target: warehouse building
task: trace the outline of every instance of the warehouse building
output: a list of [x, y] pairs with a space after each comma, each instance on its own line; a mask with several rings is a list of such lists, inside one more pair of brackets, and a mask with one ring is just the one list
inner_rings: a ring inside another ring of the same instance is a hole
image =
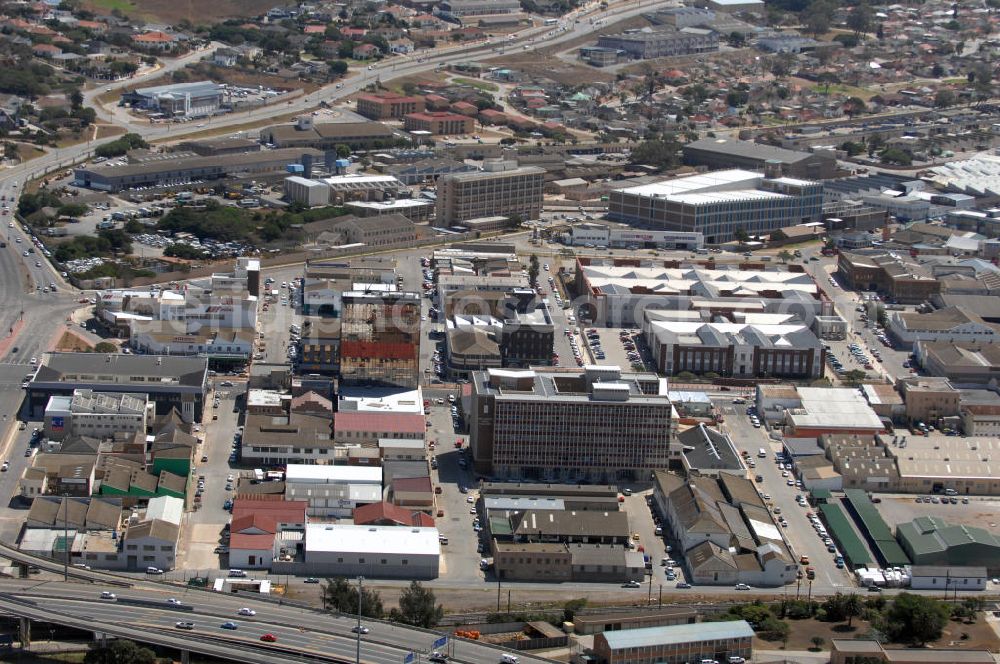
[[191, 118], [209, 116], [218, 112], [223, 102], [224, 90], [222, 86], [211, 81], [198, 81], [200, 82], [181, 83], [137, 89], [123, 94], [121, 98], [121, 104], [161, 114], [167, 117], [186, 117]]
[[706, 138], [686, 144], [683, 148], [683, 157], [686, 164], [698, 166], [706, 166], [711, 169], [727, 169], [736, 168], [759, 172], [773, 172], [780, 169], [780, 174], [789, 177], [816, 180], [834, 178], [837, 171], [836, 156], [830, 151], [804, 152], [729, 138]]
[[345, 145], [353, 149], [362, 149], [391, 146], [397, 138], [391, 127], [375, 122], [313, 123], [311, 116], [302, 116], [293, 124], [274, 125], [260, 130], [260, 141], [280, 148], [313, 148], [323, 150], [334, 149], [339, 145]]
[[591, 245], [603, 247], [621, 248], [672, 249], [687, 250], [696, 250], [704, 248], [704, 237], [702, 233], [646, 230], [640, 230], [629, 228], [613, 228], [605, 224], [581, 223], [572, 225], [564, 241], [574, 246], [582, 246]]
[[963, 525], [951, 524], [938, 517], [928, 516], [920, 516], [910, 522], [899, 524], [896, 528], [896, 536], [902, 548], [916, 565], [977, 566], [986, 568], [989, 575], [994, 576], [1000, 573], [1000, 538], [983, 528]]
[[708, 245], [735, 241], [737, 229], [752, 235], [765, 235], [782, 228], [820, 220], [822, 212], [823, 187], [822, 183], [785, 177], [773, 178], [745, 170], [732, 169], [676, 178], [652, 184], [613, 190], [610, 194], [608, 219], [654, 229], [702, 233]]
[[305, 157], [320, 161], [324, 154], [318, 150], [297, 148], [273, 150], [216, 156], [181, 156], [130, 163], [120, 166], [111, 166], [104, 164], [83, 166], [74, 170], [74, 185], [109, 192], [117, 192], [137, 187], [158, 187], [190, 184], [194, 180], [207, 181], [236, 176], [249, 176], [281, 173], [286, 171], [289, 164], [300, 163]]
[[714, 30], [692, 27], [677, 29], [671, 26], [657, 27], [611, 35], [600, 35], [597, 47], [625, 52], [634, 59], [647, 59], [715, 52], [719, 50], [719, 36]]
[[176, 409], [185, 422], [201, 421], [208, 377], [208, 358], [196, 357], [54, 352], [45, 355], [27, 386], [29, 407], [33, 418], [41, 419], [51, 396], [72, 396], [75, 390], [137, 394], [148, 394], [149, 400], [155, 402], [157, 415], [165, 415]]
[[744, 620], [737, 620], [608, 631], [594, 635], [594, 653], [603, 664], [686, 664], [690, 662], [721, 661], [749, 661], [752, 657], [753, 628]]
[[[363, 525], [317, 524], [306, 524], [304, 542], [304, 562], [289, 567], [290, 573], [332, 577], [336, 576], [352, 578], [362, 576], [371, 579], [385, 578], [418, 579], [424, 580], [437, 578], [439, 569], [440, 549], [439, 534], [437, 528]], [[282, 572], [272, 565], [272, 572]]]

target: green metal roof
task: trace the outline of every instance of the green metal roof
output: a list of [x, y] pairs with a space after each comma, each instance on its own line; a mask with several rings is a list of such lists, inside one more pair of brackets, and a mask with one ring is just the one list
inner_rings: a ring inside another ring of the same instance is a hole
[[865, 491], [856, 489], [847, 489], [845, 495], [852, 510], [859, 520], [864, 533], [872, 546], [876, 555], [882, 564], [888, 566], [900, 566], [910, 564], [910, 560], [896, 540], [891, 530], [879, 513]]
[[828, 489], [816, 489], [811, 491], [813, 498], [819, 500], [828, 500], [832, 498], [832, 492]]
[[907, 523], [900, 524], [897, 529], [900, 540], [905, 541], [916, 557], [947, 552], [950, 548], [973, 544], [995, 548], [1000, 552], [1000, 539], [985, 529], [972, 526], [949, 524], [939, 517], [920, 516]]
[[855, 568], [868, 565], [873, 562], [866, 548], [853, 529], [839, 505], [835, 504], [823, 504], [819, 508], [823, 515], [826, 523], [829, 528], [833, 538], [837, 542], [840, 551], [844, 556], [850, 567]]

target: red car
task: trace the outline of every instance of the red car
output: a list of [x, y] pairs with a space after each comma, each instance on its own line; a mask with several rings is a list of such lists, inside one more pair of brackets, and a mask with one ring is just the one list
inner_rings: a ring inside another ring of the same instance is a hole
[[272, 643], [277, 641], [277, 637], [270, 633], [268, 633], [261, 636], [259, 640], [266, 642], [272, 642]]

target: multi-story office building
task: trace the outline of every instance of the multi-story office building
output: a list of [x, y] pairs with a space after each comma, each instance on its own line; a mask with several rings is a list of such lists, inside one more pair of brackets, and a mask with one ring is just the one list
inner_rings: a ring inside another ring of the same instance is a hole
[[422, 131], [437, 135], [454, 135], [471, 133], [474, 127], [474, 121], [472, 117], [446, 112], [420, 112], [403, 115], [404, 127], [407, 131]]
[[494, 369], [473, 374], [471, 392], [465, 408], [470, 424], [472, 453], [477, 472], [491, 473], [501, 477], [570, 481], [589, 480], [604, 481], [637, 479], [653, 469], [666, 467], [680, 458], [680, 450], [672, 447], [678, 417], [669, 400], [666, 380], [653, 374], [622, 373], [617, 366], [591, 366], [580, 370], [556, 369], [541, 371]]
[[185, 422], [199, 421], [202, 415], [203, 405], [208, 383], [208, 359], [203, 357], [189, 357], [87, 353], [49, 353], [41, 361], [27, 387], [30, 412], [37, 418], [42, 417], [50, 398], [55, 395], [72, 395], [77, 389], [88, 389], [101, 392], [143, 394], [156, 403], [156, 414], [164, 415], [176, 408]]
[[821, 183], [784, 177], [768, 178], [761, 174], [735, 169], [677, 178], [657, 183], [615, 190], [610, 193], [608, 218], [648, 228], [686, 232], [701, 232], [709, 245], [733, 241], [739, 229], [750, 235], [767, 234], [775, 230], [807, 222], [819, 221], [822, 213], [823, 187]]
[[438, 180], [437, 193], [437, 218], [440, 224], [447, 226], [459, 222], [485, 217], [508, 216], [518, 216], [521, 220], [538, 219], [542, 209], [544, 169], [536, 167], [518, 167], [516, 161], [486, 160], [482, 172], [452, 174], [443, 176]]
[[149, 398], [144, 394], [128, 394], [97, 392], [87, 389], [73, 391], [72, 396], [52, 396], [45, 409], [44, 428], [47, 438], [59, 440], [68, 435], [89, 437], [99, 439], [108, 438], [121, 433], [146, 432]]
[[417, 293], [382, 290], [365, 292], [355, 291], [342, 293], [343, 312], [341, 321], [340, 364], [341, 383], [351, 385], [379, 385], [417, 388], [419, 383], [420, 299]]
[[422, 97], [414, 96], [405, 96], [392, 93], [385, 93], [381, 94], [362, 94], [357, 97], [357, 113], [372, 120], [399, 119], [408, 114], [415, 113], [422, 113], [425, 109], [425, 102]]
[[719, 35], [714, 30], [693, 27], [683, 28], [679, 30], [672, 27], [663, 27], [655, 29], [642, 30], [611, 35], [599, 36], [598, 47], [625, 51], [631, 58], [646, 59], [714, 52], [719, 50]]

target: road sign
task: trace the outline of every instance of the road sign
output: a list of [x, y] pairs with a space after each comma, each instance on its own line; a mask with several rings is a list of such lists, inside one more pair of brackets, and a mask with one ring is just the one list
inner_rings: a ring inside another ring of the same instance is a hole
[[433, 648], [438, 648], [446, 646], [448, 642], [448, 636], [443, 636], [433, 642]]

